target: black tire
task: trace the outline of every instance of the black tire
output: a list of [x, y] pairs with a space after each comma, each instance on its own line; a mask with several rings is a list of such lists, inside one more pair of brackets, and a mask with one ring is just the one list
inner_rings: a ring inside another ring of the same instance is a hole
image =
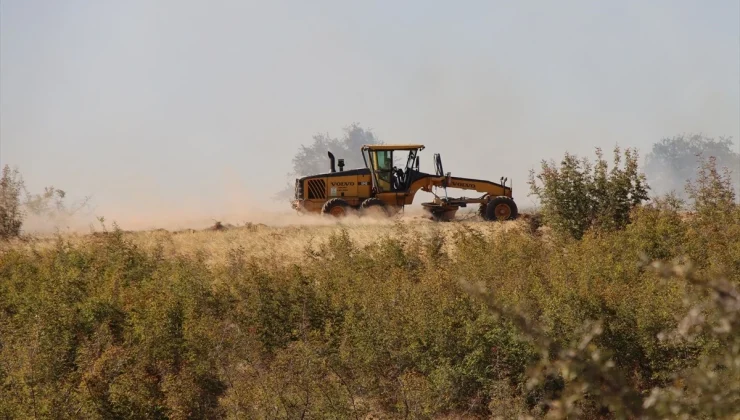
[[386, 203], [379, 199], [374, 197], [372, 197], [363, 201], [360, 207], [361, 208], [361, 212], [365, 215], [369, 214], [371, 210], [380, 210], [382, 215], [389, 216], [390, 213]]
[[503, 196], [499, 196], [489, 201], [485, 208], [485, 220], [493, 221], [500, 220], [515, 220], [518, 216], [518, 209], [516, 204], [512, 198]]
[[323, 214], [332, 216], [337, 217], [342, 217], [347, 215], [350, 208], [351, 208], [348, 202], [343, 199], [339, 198], [329, 199], [323, 206], [322, 211]]

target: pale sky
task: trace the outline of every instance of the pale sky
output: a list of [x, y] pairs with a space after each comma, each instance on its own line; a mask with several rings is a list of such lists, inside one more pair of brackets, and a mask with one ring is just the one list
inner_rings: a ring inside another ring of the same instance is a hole
[[467, 1], [459, 2], [407, 1], [403, 2], [283, 1], [0, 0], [0, 163], [17, 166], [31, 189], [38, 190], [51, 183], [77, 197], [91, 194], [100, 214], [113, 219], [128, 214], [193, 209], [210, 214], [225, 210], [238, 213], [248, 197], [252, 206], [283, 208], [269, 197], [285, 185], [295, 151], [319, 131], [341, 136], [341, 128], [357, 121], [387, 143], [420, 142], [428, 146], [422, 154], [422, 170], [432, 171], [432, 153], [441, 153], [445, 169], [459, 176], [498, 180], [502, 175], [513, 179], [515, 199], [528, 205], [526, 178], [542, 159], [559, 158], [567, 151], [591, 156], [596, 145], [610, 151], [614, 145], [638, 147], [643, 157], [659, 139], [687, 132], [732, 137], [740, 149], [740, 0], [684, 1]]

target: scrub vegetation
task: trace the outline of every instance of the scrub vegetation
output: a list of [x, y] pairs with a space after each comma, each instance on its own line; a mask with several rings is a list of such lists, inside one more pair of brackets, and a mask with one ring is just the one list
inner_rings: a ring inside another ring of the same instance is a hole
[[[647, 200], [648, 185], [638, 171], [636, 154], [617, 151], [612, 169], [598, 153], [595, 165], [568, 155], [559, 165], [543, 162], [542, 172], [531, 177], [532, 191], [543, 203], [542, 213], [503, 223], [468, 221], [446, 223], [390, 221], [384, 224], [275, 227], [251, 225], [197, 232], [125, 232], [112, 226], [84, 236], [59, 235], [50, 239], [7, 236], [0, 253], [0, 418], [260, 419], [433, 418], [740, 418], [740, 211], [729, 175], [721, 172], [712, 158], [705, 159], [687, 189], [685, 202], [673, 195]], [[4, 233], [17, 227], [3, 219]], [[3, 217], [16, 211], [6, 205]]]

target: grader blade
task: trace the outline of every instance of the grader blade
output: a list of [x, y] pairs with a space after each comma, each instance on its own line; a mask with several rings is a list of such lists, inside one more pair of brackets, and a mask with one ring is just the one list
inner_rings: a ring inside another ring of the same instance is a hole
[[426, 212], [428, 212], [433, 220], [438, 221], [449, 221], [454, 220], [456, 213], [460, 206], [459, 205], [443, 204], [439, 204], [431, 202], [427, 203], [422, 203], [422, 206]]

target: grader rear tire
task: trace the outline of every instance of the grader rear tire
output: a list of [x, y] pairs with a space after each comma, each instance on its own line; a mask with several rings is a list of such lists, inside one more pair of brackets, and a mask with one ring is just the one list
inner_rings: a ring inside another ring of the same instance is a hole
[[363, 201], [361, 205], [361, 215], [366, 216], [379, 216], [386, 217], [390, 216], [390, 212], [388, 208], [385, 203], [381, 200], [377, 198], [372, 197]]
[[347, 216], [350, 206], [346, 201], [340, 198], [335, 198], [328, 201], [323, 205], [322, 209], [322, 213], [328, 215], [332, 216], [337, 218]]
[[[492, 199], [485, 207], [485, 211], [483, 215], [485, 220], [494, 221], [515, 220], [518, 216], [518, 209], [516, 204], [513, 199], [503, 196]], [[482, 204], [479, 213], [481, 213], [483, 209]]]

